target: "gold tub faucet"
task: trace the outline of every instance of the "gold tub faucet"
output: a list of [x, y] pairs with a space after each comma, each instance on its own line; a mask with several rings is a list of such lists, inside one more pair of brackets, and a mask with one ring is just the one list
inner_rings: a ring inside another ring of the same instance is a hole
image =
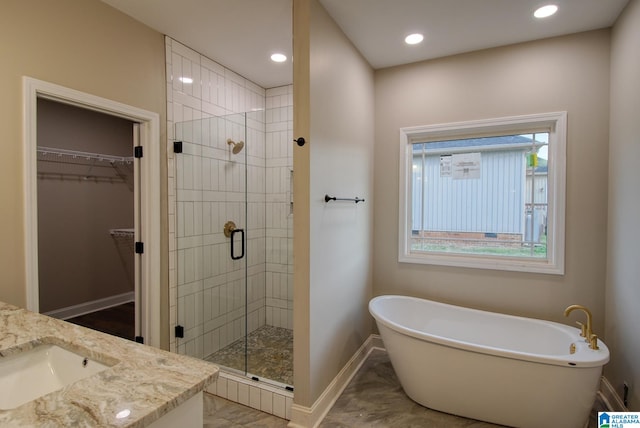
[[581, 328], [581, 336], [585, 337], [585, 341], [589, 343], [589, 347], [595, 350], [599, 349], [597, 343], [597, 335], [593, 334], [592, 329], [592, 315], [589, 309], [581, 305], [571, 305], [565, 309], [564, 314], [567, 318], [571, 312], [575, 310], [581, 310], [586, 314], [587, 318], [587, 322], [586, 326], [578, 321], [577, 323]]

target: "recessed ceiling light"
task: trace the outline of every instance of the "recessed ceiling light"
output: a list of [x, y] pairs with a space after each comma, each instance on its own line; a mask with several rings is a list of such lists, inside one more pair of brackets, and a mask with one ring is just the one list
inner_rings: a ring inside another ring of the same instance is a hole
[[405, 43], [412, 45], [417, 44], [423, 41], [424, 37], [422, 34], [418, 33], [408, 35], [405, 39]]
[[179, 79], [182, 83], [189, 84], [193, 83], [193, 79], [189, 77], [180, 76]]
[[283, 62], [287, 60], [287, 56], [281, 53], [275, 53], [271, 55], [271, 60], [275, 62]]
[[534, 16], [537, 18], [545, 18], [550, 16], [556, 13], [558, 9], [558, 6], [551, 4], [549, 5], [543, 6], [539, 8], [534, 12]]

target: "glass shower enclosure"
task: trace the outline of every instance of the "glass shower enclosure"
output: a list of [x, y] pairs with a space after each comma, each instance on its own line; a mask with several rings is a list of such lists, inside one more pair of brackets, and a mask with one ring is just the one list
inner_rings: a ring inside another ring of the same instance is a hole
[[292, 287], [292, 164], [287, 133], [273, 133], [265, 120], [265, 111], [255, 111], [178, 123], [175, 130], [176, 220], [177, 323], [184, 336], [176, 339], [178, 352], [211, 361], [227, 371], [291, 389], [293, 384]]

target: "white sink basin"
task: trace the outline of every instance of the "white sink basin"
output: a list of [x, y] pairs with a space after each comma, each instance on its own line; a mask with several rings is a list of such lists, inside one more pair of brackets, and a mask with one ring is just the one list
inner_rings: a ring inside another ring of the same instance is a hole
[[15, 408], [23, 404], [60, 389], [72, 383], [105, 370], [108, 366], [86, 358], [62, 347], [50, 344], [43, 344], [29, 350], [0, 358], [0, 410], [6, 410]]

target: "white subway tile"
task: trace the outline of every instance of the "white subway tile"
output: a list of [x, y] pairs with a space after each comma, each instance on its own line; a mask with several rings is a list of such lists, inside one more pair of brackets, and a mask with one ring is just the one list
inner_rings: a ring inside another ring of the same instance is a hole
[[261, 389], [257, 387], [253, 386], [250, 386], [249, 391], [249, 406], [255, 409], [260, 410], [261, 408]]
[[201, 68], [197, 63], [193, 63], [191, 72], [193, 81], [191, 85], [192, 87], [192, 95], [196, 98], [200, 100], [202, 99], [203, 87]]
[[226, 399], [228, 397], [227, 392], [227, 379], [219, 376], [216, 382], [216, 395]]
[[275, 393], [273, 395], [273, 404], [272, 413], [276, 416], [282, 418], [286, 418], [286, 401], [285, 396]]
[[242, 404], [246, 406], [249, 406], [250, 401], [249, 394], [249, 385], [243, 383], [239, 383], [238, 386], [238, 403]]
[[211, 72], [207, 69], [201, 66], [200, 70], [201, 88], [201, 100], [204, 102], [211, 102]]
[[[182, 74], [177, 78], [182, 77], [189, 78], [193, 79], [192, 64], [190, 60], [186, 58], [182, 58]], [[193, 83], [185, 83], [183, 80], [182, 85], [182, 92], [190, 96], [193, 96]]]
[[212, 311], [212, 289], [207, 289], [203, 291], [203, 299], [202, 303], [203, 309], [203, 321], [208, 321], [212, 319], [213, 318]]
[[227, 383], [227, 399], [234, 402], [238, 402], [238, 382], [229, 379]]
[[267, 413], [272, 414], [273, 414], [273, 396], [274, 394], [270, 391], [265, 390], [261, 390], [260, 406], [260, 410]]
[[285, 397], [285, 411], [286, 409], [285, 419], [291, 420], [292, 415], [292, 411], [291, 411], [293, 403], [293, 398], [291, 397]]
[[184, 299], [183, 297], [179, 297], [178, 299], [177, 297], [177, 322], [182, 325], [184, 326], [185, 324], [185, 314], [184, 303]]
[[212, 353], [216, 352], [222, 348], [220, 344], [220, 340], [219, 329], [215, 329], [211, 334], [212, 342]]
[[165, 58], [168, 64], [170, 64], [172, 51], [172, 40], [169, 36], [165, 36]]
[[193, 202], [182, 202], [183, 224], [183, 235], [179, 236], [192, 236], [194, 232], [194, 211]]
[[190, 328], [196, 326], [196, 317], [195, 319], [196, 311], [196, 303], [194, 294], [191, 294], [184, 297], [184, 315], [185, 313], [184, 322], [184, 328]]
[[182, 82], [177, 78], [182, 75], [182, 57], [174, 52], [171, 58], [171, 64], [172, 66], [171, 71], [171, 75], [166, 78], [171, 79], [172, 85], [172, 91], [182, 91]]
[[274, 325], [273, 314], [273, 308], [271, 307], [267, 307], [265, 308], [266, 320], [266, 324], [272, 326]]

